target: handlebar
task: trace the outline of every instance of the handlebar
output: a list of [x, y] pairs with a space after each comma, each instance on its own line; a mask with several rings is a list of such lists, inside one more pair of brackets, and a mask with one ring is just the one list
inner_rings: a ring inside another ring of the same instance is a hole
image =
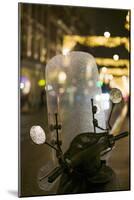
[[[95, 156], [96, 153], [98, 153], [106, 147], [107, 142], [103, 142], [103, 140], [101, 144], [100, 145], [99, 143], [95, 145], [97, 146], [88, 147], [90, 148], [84, 150], [78, 154], [73, 156], [71, 159], [65, 159], [66, 163], [69, 168], [71, 167], [71, 168], [75, 167], [84, 156], [88, 154], [89, 156], [89, 154], [93, 156]], [[56, 180], [57, 177], [61, 175], [64, 170], [64, 167], [62, 166], [58, 167], [57, 167], [53, 170], [48, 178], [48, 182], [51, 183]], [[124, 137], [128, 136], [128, 132], [124, 132], [115, 136], [112, 136], [112, 140], [113, 142], [118, 140]], [[110, 139], [111, 138], [111, 135], [109, 135], [110, 137], [107, 137]], [[95, 150], [96, 148], [96, 152]]]
[[128, 136], [128, 132], [124, 132], [115, 136], [114, 137], [114, 141], [118, 140], [124, 137]]
[[56, 180], [57, 177], [62, 174], [63, 170], [61, 165], [60, 167], [57, 167], [53, 170], [48, 178], [48, 182], [51, 183]]

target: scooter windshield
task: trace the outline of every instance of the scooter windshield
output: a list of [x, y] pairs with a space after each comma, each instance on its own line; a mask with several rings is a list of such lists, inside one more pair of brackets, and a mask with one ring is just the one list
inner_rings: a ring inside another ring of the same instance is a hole
[[[65, 55], [58, 55], [52, 58], [48, 63], [46, 67], [46, 87], [47, 99], [48, 119], [49, 127], [52, 127], [55, 123], [55, 113], [59, 114], [58, 115], [58, 122], [62, 127], [60, 131], [60, 140], [63, 142], [61, 147], [64, 153], [69, 147], [70, 143], [78, 134], [86, 132], [94, 132], [92, 110], [91, 99], [93, 99], [94, 103], [97, 107], [97, 112], [95, 117], [98, 121], [99, 126], [105, 129], [106, 127], [105, 115], [104, 111], [100, 107], [100, 102], [96, 98], [97, 96], [102, 94], [101, 88], [98, 85], [98, 70], [95, 61], [94, 57], [88, 53], [75, 51]], [[52, 141], [56, 137], [55, 130], [50, 128], [49, 131], [50, 138]], [[101, 130], [97, 128], [96, 131], [98, 134]]]

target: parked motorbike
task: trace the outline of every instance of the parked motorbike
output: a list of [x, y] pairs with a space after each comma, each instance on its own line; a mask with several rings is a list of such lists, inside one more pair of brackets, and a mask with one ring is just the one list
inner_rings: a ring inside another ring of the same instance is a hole
[[[30, 131], [30, 135], [34, 143], [40, 145], [47, 144], [51, 149], [50, 156], [50, 160], [43, 168], [39, 170], [38, 177], [38, 184], [41, 189], [48, 192], [58, 194], [63, 194], [99, 192], [119, 190], [118, 180], [114, 171], [113, 170], [102, 157], [113, 149], [116, 141], [124, 137], [128, 136], [128, 132], [121, 133], [115, 136], [112, 132], [112, 128], [110, 121], [114, 106], [122, 101], [122, 95], [120, 90], [116, 88], [111, 89], [110, 93], [105, 94], [105, 99], [102, 93], [98, 74], [98, 70], [93, 56], [84, 52], [75, 52], [75, 51], [65, 55], [60, 55], [56, 56], [49, 61], [46, 67], [46, 86], [47, 100], [48, 122], [48, 127], [49, 131], [46, 136], [45, 131], [39, 126], [33, 126]], [[109, 108], [111, 109], [108, 120], [105, 119], [105, 110]]]

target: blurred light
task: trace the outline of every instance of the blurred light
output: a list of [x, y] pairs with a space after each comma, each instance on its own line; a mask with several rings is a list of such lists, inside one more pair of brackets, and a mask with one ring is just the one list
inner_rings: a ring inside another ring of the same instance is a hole
[[116, 81], [112, 80], [110, 82], [110, 87], [113, 88], [115, 87], [115, 82]]
[[25, 85], [24, 84], [22, 81], [20, 84], [20, 89], [23, 89]]
[[110, 32], [106, 31], [105, 33], [104, 31], [104, 36], [107, 38], [111, 37], [110, 36]]
[[109, 101], [110, 97], [109, 93], [103, 93], [99, 95], [98, 93], [95, 97], [96, 101]]
[[45, 55], [46, 53], [46, 49], [44, 47], [42, 50], [42, 54]]
[[102, 81], [97, 81], [97, 84], [96, 82], [97, 87], [102, 87], [103, 83]]
[[115, 61], [119, 60], [119, 56], [120, 55], [116, 54], [114, 56], [113, 54], [113, 58]]
[[101, 94], [102, 100], [107, 101], [111, 98], [110, 97], [109, 93], [103, 93]]
[[45, 88], [45, 90], [49, 91], [53, 89], [52, 85], [50, 85], [48, 84]]
[[66, 78], [67, 77], [65, 72], [60, 72], [58, 76], [59, 83], [61, 83], [61, 84], [65, 82]]
[[24, 83], [29, 80], [28, 79], [26, 76], [21, 76], [20, 81], [22, 83]]
[[122, 76], [122, 81], [126, 81], [127, 77], [126, 76]]
[[[112, 74], [114, 76], [114, 75], [117, 76], [121, 76], [125, 75], [128, 76], [129, 74], [129, 69], [127, 68], [122, 69], [120, 68], [108, 68], [107, 70], [107, 74]], [[104, 78], [106, 74], [104, 72]], [[117, 62], [119, 62], [118, 60]], [[115, 78], [116, 77], [114, 77], [114, 78]]]
[[127, 23], [126, 25], [125, 23], [125, 27], [128, 31], [130, 29], [130, 25]]
[[129, 10], [126, 16], [125, 28], [128, 30], [130, 29], [130, 22], [129, 24], [130, 18], [130, 13]]
[[40, 79], [38, 82], [38, 85], [41, 86], [45, 86], [46, 83], [44, 79]]
[[111, 98], [110, 97], [109, 93], [107, 93], [105, 94], [105, 98], [107, 101]]
[[28, 94], [29, 93], [31, 88], [31, 84], [29, 80], [28, 79], [25, 83], [25, 87], [23, 88], [23, 92], [24, 94]]
[[103, 110], [108, 110], [110, 108], [110, 104], [109, 101], [104, 101], [103, 104]]
[[65, 90], [63, 89], [65, 88], [60, 88], [59, 91], [59, 93], [63, 94]]
[[129, 22], [129, 11], [126, 16], [126, 21]]
[[108, 110], [110, 107], [110, 100], [109, 102], [110, 97], [109, 93], [102, 93], [101, 96], [101, 106], [103, 110]]
[[28, 58], [29, 57], [32, 55], [31, 51], [28, 51], [27, 54]]
[[62, 53], [63, 55], [67, 55], [70, 51], [70, 49], [68, 48], [63, 48]]
[[95, 97], [96, 101], [100, 101], [101, 99], [101, 95], [96, 95]]
[[99, 81], [103, 81], [104, 75], [103, 73], [100, 73], [99, 79], [101, 80]]
[[86, 77], [89, 78], [91, 77], [93, 72], [92, 71], [92, 63], [91, 62], [89, 63], [88, 64], [86, 68]]
[[127, 76], [122, 76], [122, 81], [123, 83], [122, 87], [123, 85], [123, 90], [122, 91], [123, 97], [125, 97], [126, 98], [129, 94], [129, 80]]
[[113, 79], [113, 75], [111, 74], [109, 74], [109, 79], [112, 80]]
[[45, 61], [45, 57], [43, 56], [41, 56], [40, 59], [41, 62], [44, 62]]
[[95, 99], [98, 103], [99, 101], [100, 106], [100, 110], [103, 109], [104, 110], [108, 110], [110, 107], [109, 99], [110, 99], [109, 93], [104, 93], [100, 94], [99, 96], [99, 94], [95, 96]]
[[29, 80], [26, 76], [21, 76], [20, 81], [20, 87], [22, 90], [23, 94], [28, 94], [29, 93], [31, 88], [31, 84]]
[[105, 67], [103, 67], [102, 70], [103, 73], [106, 73], [107, 72], [107, 68]]
[[109, 74], [105, 74], [105, 78], [104, 81], [106, 84], [109, 83]]
[[111, 58], [98, 58], [96, 57], [95, 59], [97, 64], [101, 66], [111, 66], [116, 67], [120, 67], [124, 66], [122, 67], [127, 66], [125, 67], [129, 68], [129, 60], [125, 59], [119, 59], [118, 62], [114, 62], [116, 61]]
[[[129, 51], [129, 39], [126, 37], [118, 37], [120, 36], [114, 37], [109, 37], [109, 38], [107, 41], [105, 36], [86, 36], [70, 35], [65, 35], [63, 41], [63, 47], [69, 48], [71, 50], [75, 47], [77, 43], [81, 44], [85, 44], [83, 45], [92, 47], [99, 46], [103, 46], [111, 48], [116, 47], [122, 45], [124, 45], [127, 50]], [[107, 36], [110, 34], [106, 34]]]

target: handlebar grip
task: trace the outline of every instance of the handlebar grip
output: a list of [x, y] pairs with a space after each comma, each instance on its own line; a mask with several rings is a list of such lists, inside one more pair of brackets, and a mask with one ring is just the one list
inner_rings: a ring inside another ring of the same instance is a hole
[[63, 170], [61, 167], [56, 167], [51, 173], [49, 177], [48, 178], [48, 182], [51, 183], [56, 180], [57, 177], [62, 174]]
[[114, 135], [114, 139], [115, 141], [127, 136], [128, 136], [128, 132], [124, 132], [122, 133], [115, 136]]

